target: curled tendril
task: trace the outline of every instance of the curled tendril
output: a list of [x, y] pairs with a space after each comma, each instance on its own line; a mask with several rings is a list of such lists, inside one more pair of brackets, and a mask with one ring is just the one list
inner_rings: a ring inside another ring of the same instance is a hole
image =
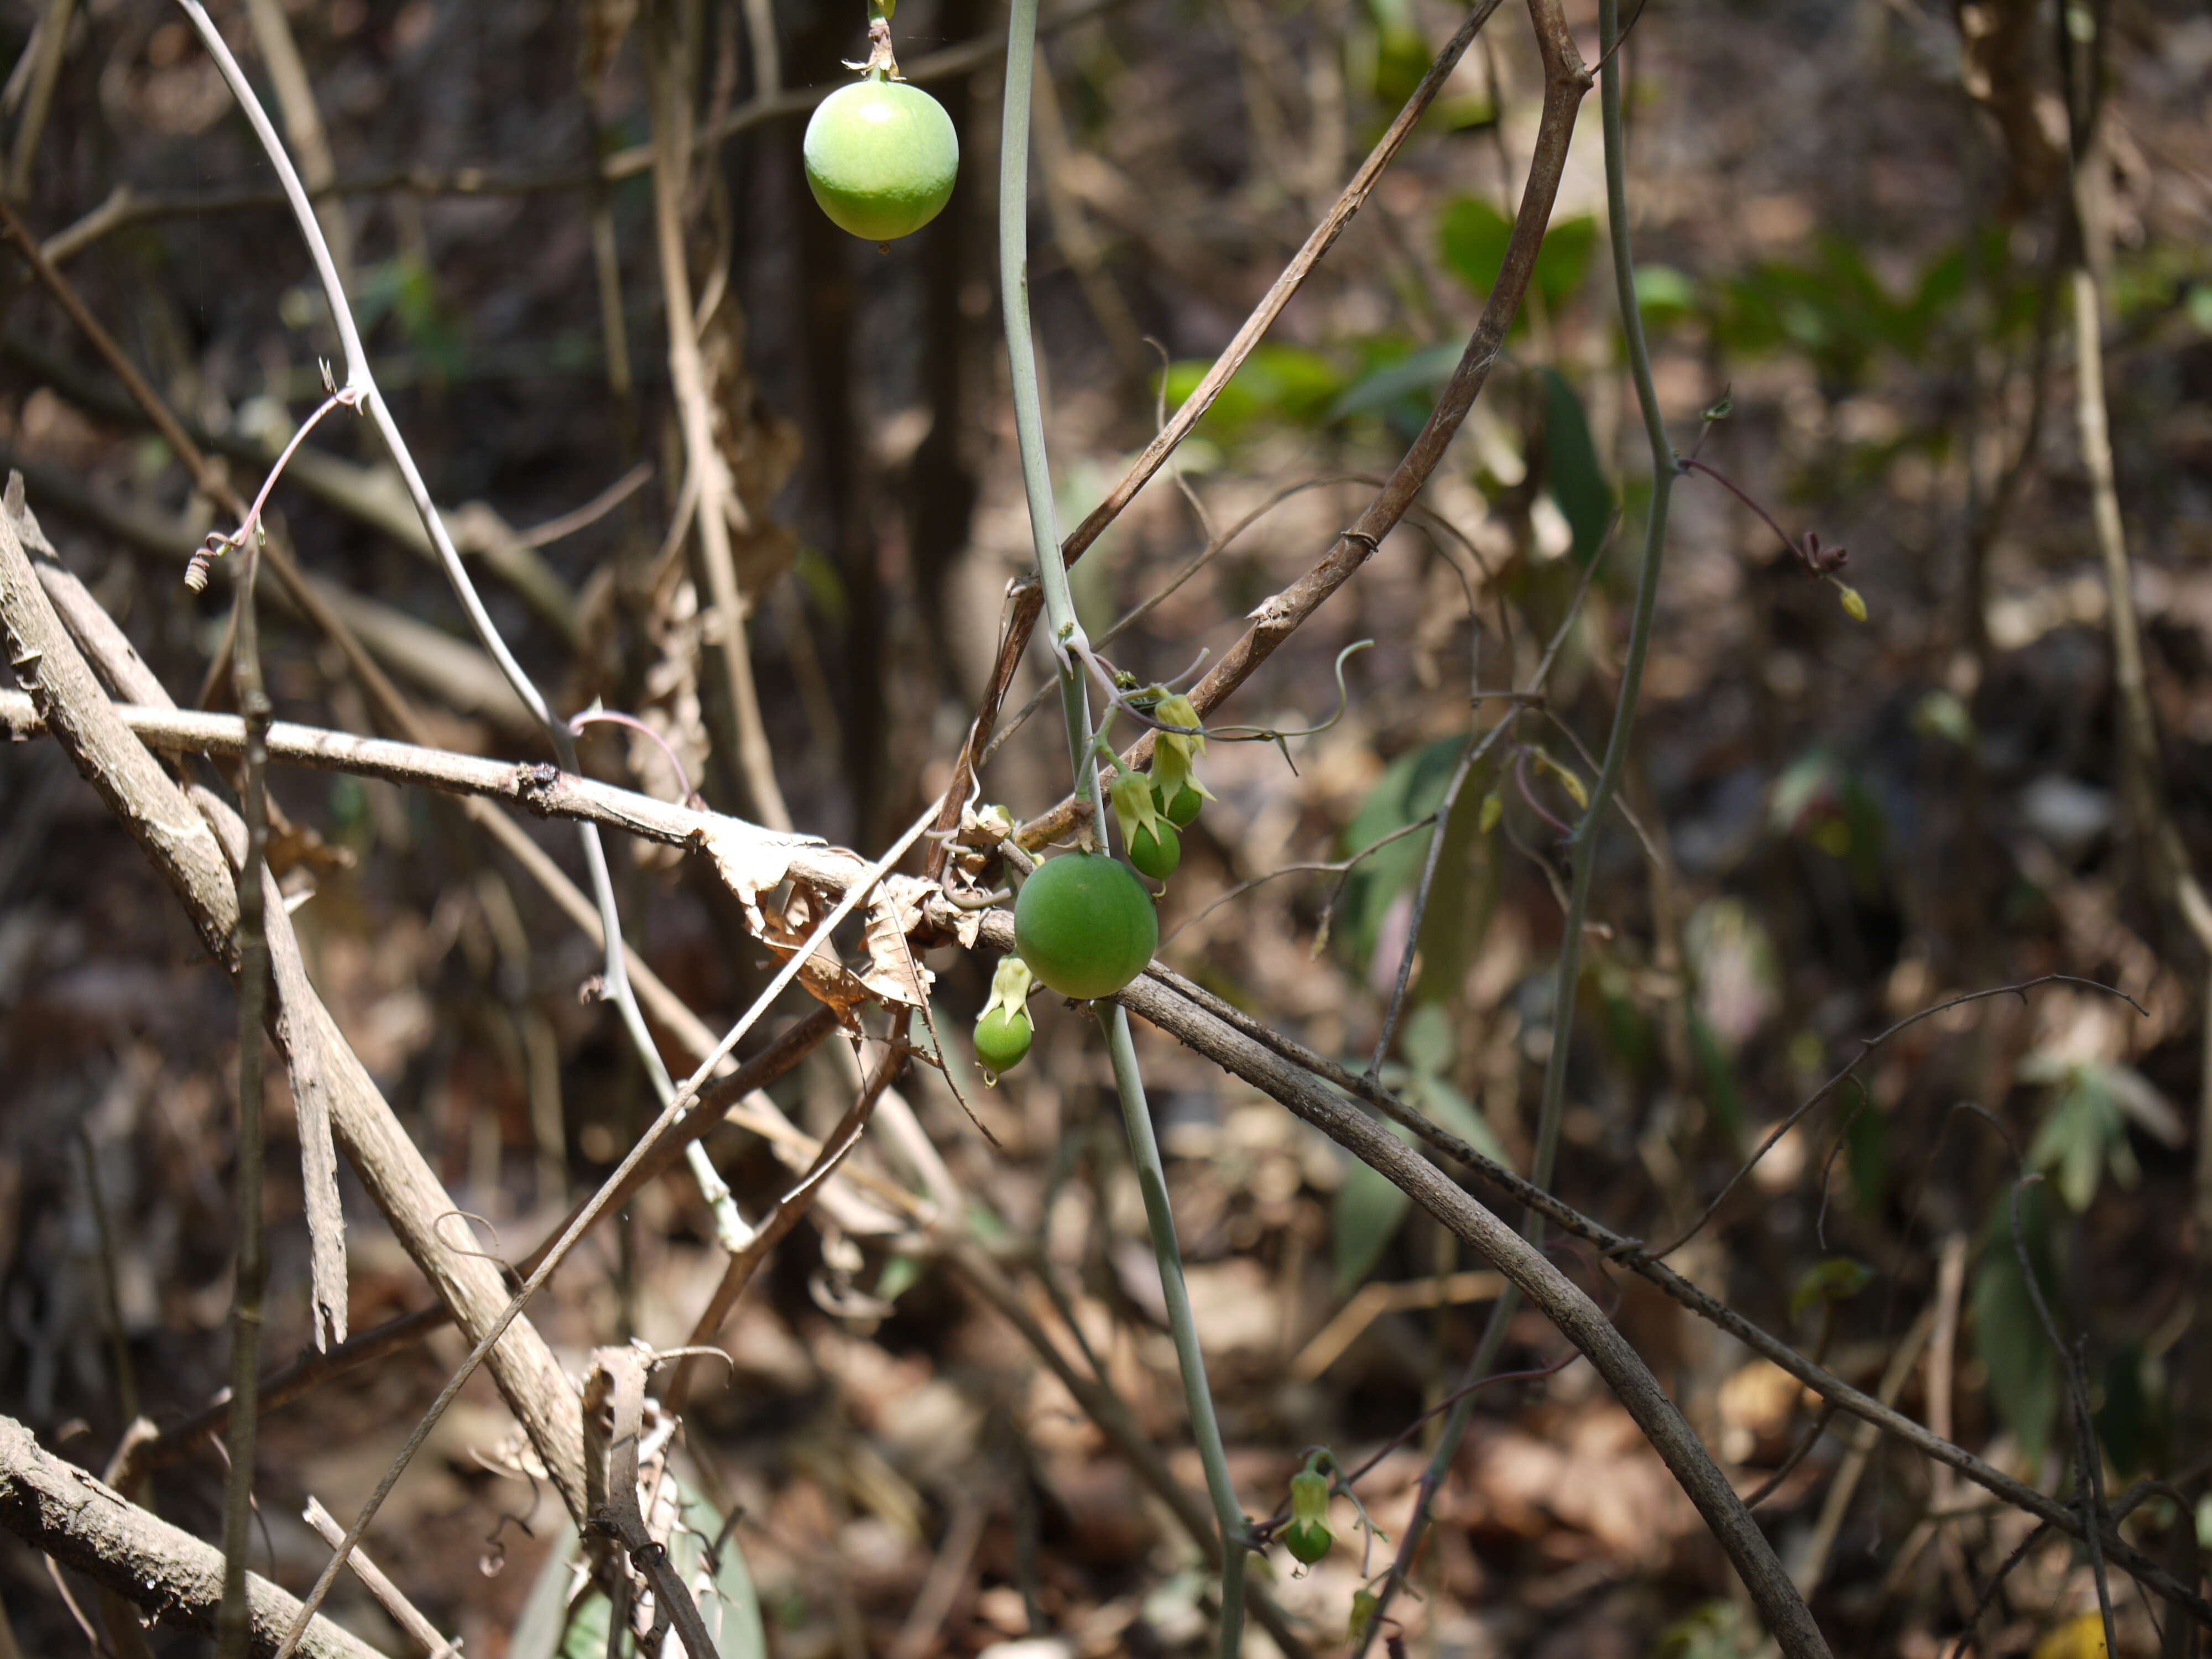
[[625, 713], [606, 709], [595, 702], [593, 705], [571, 716], [567, 724], [571, 737], [579, 736], [588, 725], [601, 723], [614, 724], [638, 733], [653, 741], [673, 770], [686, 805], [697, 808], [704, 807], [703, 799], [691, 786], [684, 763], [664, 734], [645, 721]]
[[1339, 653], [1333, 666], [1339, 701], [1335, 711], [1325, 720], [1306, 728], [1287, 731], [1257, 726], [1234, 726], [1218, 728], [1206, 734], [1226, 741], [1265, 741], [1275, 743], [1295, 775], [1297, 769], [1287, 748], [1287, 738], [1309, 737], [1324, 733], [1340, 724], [1349, 711], [1349, 694], [1344, 678], [1344, 665], [1351, 656], [1374, 645], [1372, 638], [1352, 642]]
[[366, 395], [355, 386], [337, 386], [329, 362], [321, 362], [322, 380], [328, 395], [319, 407], [301, 424], [277, 457], [239, 529], [233, 533], [210, 532], [191, 557], [183, 579], [187, 590], [198, 594], [207, 587], [212, 562], [235, 550], [242, 550], [251, 538], [257, 547], [265, 544], [266, 530], [262, 514], [273, 489], [295, 453], [313, 430], [332, 409], [342, 407], [360, 410]]

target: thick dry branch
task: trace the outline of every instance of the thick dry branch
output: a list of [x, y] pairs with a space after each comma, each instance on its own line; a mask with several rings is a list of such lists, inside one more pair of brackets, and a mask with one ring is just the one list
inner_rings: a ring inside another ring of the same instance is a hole
[[[1512, 1281], [1591, 1362], [1618, 1396], [1715, 1534], [1750, 1591], [1767, 1628], [1791, 1659], [1827, 1655], [1826, 1642], [1766, 1540], [1688, 1423], [1633, 1349], [1589, 1297], [1565, 1278], [1542, 1253], [1429, 1162], [1370, 1118], [1264, 1047], [1227, 1027], [1151, 979], [1140, 979], [1120, 998], [1133, 1012], [1249, 1080], [1389, 1179]], [[1010, 920], [986, 933], [1004, 932], [1012, 945]]]
[[[614, 1191], [602, 1212], [616, 1212], [650, 1182], [667, 1173], [682, 1161], [684, 1148], [726, 1121], [737, 1121], [761, 1133], [781, 1120], [763, 1119], [757, 1108], [774, 1106], [758, 1093], [796, 1066], [838, 1026], [831, 1011], [819, 1006], [732, 1072], [712, 1080], [701, 1091], [700, 1109], [663, 1137]], [[310, 1354], [264, 1376], [259, 1387], [260, 1407], [264, 1412], [295, 1401], [338, 1375], [411, 1346], [450, 1321], [446, 1306], [436, 1304], [395, 1317], [325, 1352]], [[132, 1467], [159, 1467], [185, 1451], [200, 1435], [220, 1430], [229, 1415], [227, 1395], [185, 1420], [135, 1447]], [[580, 1210], [581, 1202], [514, 1267], [523, 1276], [532, 1273]]]
[[[234, 975], [237, 902], [234, 862], [243, 855], [244, 824], [209, 791], [184, 792], [118, 718], [41, 586], [12, 521], [0, 513], [0, 614], [15, 672], [52, 733], [179, 896], [211, 955]], [[293, 1076], [325, 1091], [337, 1138], [398, 1237], [465, 1330], [480, 1335], [502, 1311], [507, 1297], [496, 1267], [475, 1252], [457, 1250], [438, 1231], [454, 1206], [308, 982], [281, 898], [269, 908], [269, 940], [276, 984], [268, 1024]], [[581, 1435], [574, 1387], [537, 1330], [518, 1320], [493, 1353], [494, 1376], [573, 1512], [582, 1516]], [[45, 579], [72, 597], [72, 622], [107, 639], [102, 663], [142, 699], [165, 696], [113, 624], [67, 571], [48, 564]]]
[[[140, 1508], [84, 1470], [45, 1452], [27, 1427], [0, 1416], [0, 1523], [26, 1543], [144, 1611], [151, 1620], [212, 1635], [222, 1591], [222, 1553]], [[297, 1598], [256, 1575], [248, 1574], [246, 1591], [250, 1613], [249, 1650], [258, 1656], [274, 1655], [301, 1607]], [[377, 1651], [325, 1619], [318, 1618], [297, 1651], [308, 1659], [381, 1659]]]
[[[1164, 1024], [1162, 1028], [1272, 1095], [1272, 1087], [1243, 1064], [1252, 1048], [1264, 1050], [1309, 1079], [1317, 1079], [1369, 1103], [1413, 1132], [1436, 1152], [1464, 1164], [1487, 1185], [1599, 1249], [1607, 1259], [1637, 1272], [1692, 1312], [1731, 1334], [1831, 1403], [1980, 1485], [2001, 1500], [2079, 1538], [2080, 1516], [2064, 1504], [2003, 1474], [1956, 1444], [1841, 1379], [1656, 1260], [1632, 1240], [1606, 1227], [1428, 1120], [1374, 1084], [1253, 1021], [1179, 975], [1156, 965], [1149, 976], [1243, 1040], [1239, 1047], [1223, 1047]], [[2106, 1554], [2151, 1589], [2212, 1628], [2212, 1605], [2112, 1532], [2102, 1540]], [[1149, 1018], [1148, 1005], [1129, 1004]]]
[[[1295, 1077], [1310, 1093], [1331, 1101], [1316, 1078], [1369, 1101], [1510, 1199], [1536, 1209], [1563, 1230], [1593, 1243], [1695, 1313], [1732, 1334], [1831, 1402], [1984, 1487], [2002, 1500], [2078, 1537], [2079, 1517], [2071, 1508], [2018, 1481], [1828, 1371], [1634, 1246], [1634, 1243], [1505, 1169], [1364, 1079], [1218, 1004], [1181, 977], [1156, 967], [1152, 976], [1124, 996], [1148, 1020], [1180, 1006], [1200, 1019], [1153, 1020], [1207, 1057], [1273, 1094], [1270, 1081]], [[567, 775], [543, 775], [548, 770], [279, 723], [270, 730], [272, 761], [355, 769], [396, 781], [508, 799], [549, 817], [581, 817], [671, 844], [692, 846], [730, 832], [760, 837], [793, 857], [793, 872], [831, 891], [841, 890], [866, 868], [856, 854], [820, 843], [777, 836], [757, 828]], [[224, 755], [243, 744], [242, 723], [234, 717], [140, 708], [125, 711], [155, 745]], [[2104, 1540], [2109, 1559], [2212, 1627], [2212, 1606], [2115, 1534]], [[0, 693], [0, 727], [24, 736], [41, 730], [21, 699]], [[982, 942], [998, 950], [1012, 948], [1011, 918], [1001, 911], [984, 917]], [[1426, 1208], [1453, 1184], [1425, 1164], [1442, 1187], [1425, 1182], [1413, 1194]], [[969, 919], [945, 908], [939, 921], [947, 933]]]
[[[841, 886], [863, 866], [856, 855], [829, 846], [818, 837], [788, 835], [575, 775], [548, 763], [503, 762], [287, 722], [275, 722], [269, 730], [270, 763], [336, 771], [511, 803], [540, 817], [588, 823], [678, 847], [741, 846], [745, 854], [788, 860], [794, 875]], [[143, 743], [163, 751], [234, 757], [243, 753], [244, 722], [237, 716], [141, 705], [118, 705], [114, 713]], [[0, 693], [0, 731], [15, 737], [39, 736], [46, 730], [41, 712], [21, 694]]]

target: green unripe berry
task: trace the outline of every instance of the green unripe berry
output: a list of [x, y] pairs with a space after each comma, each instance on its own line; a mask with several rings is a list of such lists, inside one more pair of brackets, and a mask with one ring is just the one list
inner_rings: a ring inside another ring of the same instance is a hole
[[1097, 854], [1073, 854], [1048, 860], [1023, 884], [1014, 915], [1018, 951], [1036, 979], [1060, 994], [1079, 1001], [1113, 996], [1142, 973], [1158, 945], [1158, 921], [1151, 896], [1127, 865]]
[[1192, 781], [1186, 778], [1171, 796], [1164, 788], [1155, 787], [1154, 793], [1158, 813], [1178, 829], [1188, 827], [1199, 815], [1204, 804], [1204, 798]]
[[974, 1035], [974, 1045], [978, 1062], [992, 1079], [1011, 1070], [1024, 1058], [1031, 1045], [1034, 1028], [1025, 1011], [1012, 1012], [994, 1006], [978, 1020]]
[[1291, 1519], [1281, 1535], [1288, 1552], [1303, 1565], [1312, 1565], [1326, 1557], [1333, 1546], [1333, 1535], [1327, 1523], [1331, 1487], [1329, 1480], [1310, 1462], [1290, 1480]]
[[942, 105], [927, 93], [906, 82], [871, 77], [834, 92], [817, 106], [807, 126], [803, 146], [805, 173], [814, 198], [832, 222], [856, 236], [881, 242], [905, 236], [929, 222], [942, 210], [954, 188], [958, 169], [958, 143], [954, 124]]
[[1163, 817], [1157, 817], [1152, 828], [1139, 828], [1127, 840], [1128, 861], [1140, 872], [1158, 881], [1166, 882], [1179, 866], [1181, 853], [1180, 838], [1175, 827]]

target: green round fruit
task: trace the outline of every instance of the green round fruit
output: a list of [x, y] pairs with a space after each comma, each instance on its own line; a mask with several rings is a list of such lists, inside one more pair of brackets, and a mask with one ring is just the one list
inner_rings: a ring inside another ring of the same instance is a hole
[[978, 1022], [974, 1033], [974, 1045], [979, 1065], [994, 1076], [1009, 1072], [1024, 1058], [1031, 1045], [1033, 1028], [1026, 1012], [1010, 1013], [1006, 1009], [994, 1006], [988, 1010]]
[[1200, 815], [1205, 799], [1193, 783], [1184, 781], [1172, 795], [1156, 787], [1154, 793], [1158, 811], [1179, 829], [1186, 827]]
[[858, 237], [881, 242], [905, 236], [931, 222], [944, 207], [954, 187], [958, 170], [958, 142], [952, 121], [942, 105], [926, 91], [902, 82], [870, 78], [835, 91], [817, 106], [806, 129], [803, 147], [805, 173], [815, 199], [832, 222]]
[[1018, 951], [1037, 981], [1062, 995], [1079, 1001], [1111, 997], [1142, 973], [1158, 945], [1158, 923], [1152, 899], [1129, 866], [1113, 858], [1096, 854], [1073, 854], [1047, 860], [1023, 884], [1014, 913]]
[[1128, 837], [1128, 859], [1139, 872], [1158, 881], [1165, 882], [1178, 868], [1181, 854], [1180, 838], [1175, 828], [1163, 817], [1158, 821], [1158, 834], [1141, 827]]
[[1282, 1533], [1282, 1539], [1290, 1553], [1301, 1563], [1307, 1565], [1316, 1565], [1328, 1556], [1333, 1546], [1333, 1534], [1325, 1523], [1294, 1520]]

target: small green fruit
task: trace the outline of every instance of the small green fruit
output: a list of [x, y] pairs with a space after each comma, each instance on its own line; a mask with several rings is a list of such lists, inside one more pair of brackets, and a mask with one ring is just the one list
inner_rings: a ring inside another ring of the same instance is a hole
[[1034, 1027], [1026, 1012], [1010, 1012], [994, 1006], [985, 1012], [975, 1029], [974, 1045], [978, 1062], [993, 1079], [1013, 1068], [1024, 1058], [1031, 1045]]
[[1150, 770], [1152, 787], [1158, 811], [1180, 829], [1186, 826], [1198, 816], [1205, 802], [1213, 798], [1194, 775], [1192, 761], [1181, 739], [1170, 740], [1173, 734], [1163, 734], [1157, 746]]
[[1152, 828], [1139, 828], [1127, 840], [1128, 861], [1142, 874], [1164, 883], [1179, 866], [1181, 854], [1180, 837], [1172, 824], [1163, 817], [1156, 818]]
[[1285, 1547], [1293, 1558], [1304, 1565], [1312, 1565], [1325, 1559], [1333, 1547], [1333, 1534], [1324, 1523], [1294, 1522], [1284, 1529], [1282, 1536]]
[[1327, 1521], [1330, 1493], [1330, 1480], [1310, 1465], [1291, 1479], [1291, 1520], [1281, 1535], [1290, 1553], [1303, 1565], [1312, 1565], [1328, 1555], [1334, 1539]]
[[1152, 897], [1128, 866], [1110, 856], [1075, 853], [1048, 860], [1024, 883], [1015, 909], [1017, 947], [1035, 978], [1060, 994], [1080, 1001], [1111, 997], [1142, 973], [1158, 944], [1158, 923]]
[[1205, 799], [1193, 781], [1186, 779], [1171, 797], [1164, 789], [1155, 788], [1155, 798], [1160, 815], [1178, 829], [1188, 827], [1200, 815]]
[[1112, 787], [1110, 801], [1133, 865], [1144, 874], [1164, 882], [1179, 865], [1181, 852], [1179, 838], [1174, 828], [1161, 818], [1151, 778], [1144, 772], [1123, 771]]
[[881, 242], [905, 236], [928, 223], [946, 205], [959, 171], [957, 131], [943, 106], [927, 92], [902, 82], [870, 78], [835, 91], [817, 106], [806, 129], [803, 147], [805, 172], [814, 198], [831, 221], [856, 236]]

